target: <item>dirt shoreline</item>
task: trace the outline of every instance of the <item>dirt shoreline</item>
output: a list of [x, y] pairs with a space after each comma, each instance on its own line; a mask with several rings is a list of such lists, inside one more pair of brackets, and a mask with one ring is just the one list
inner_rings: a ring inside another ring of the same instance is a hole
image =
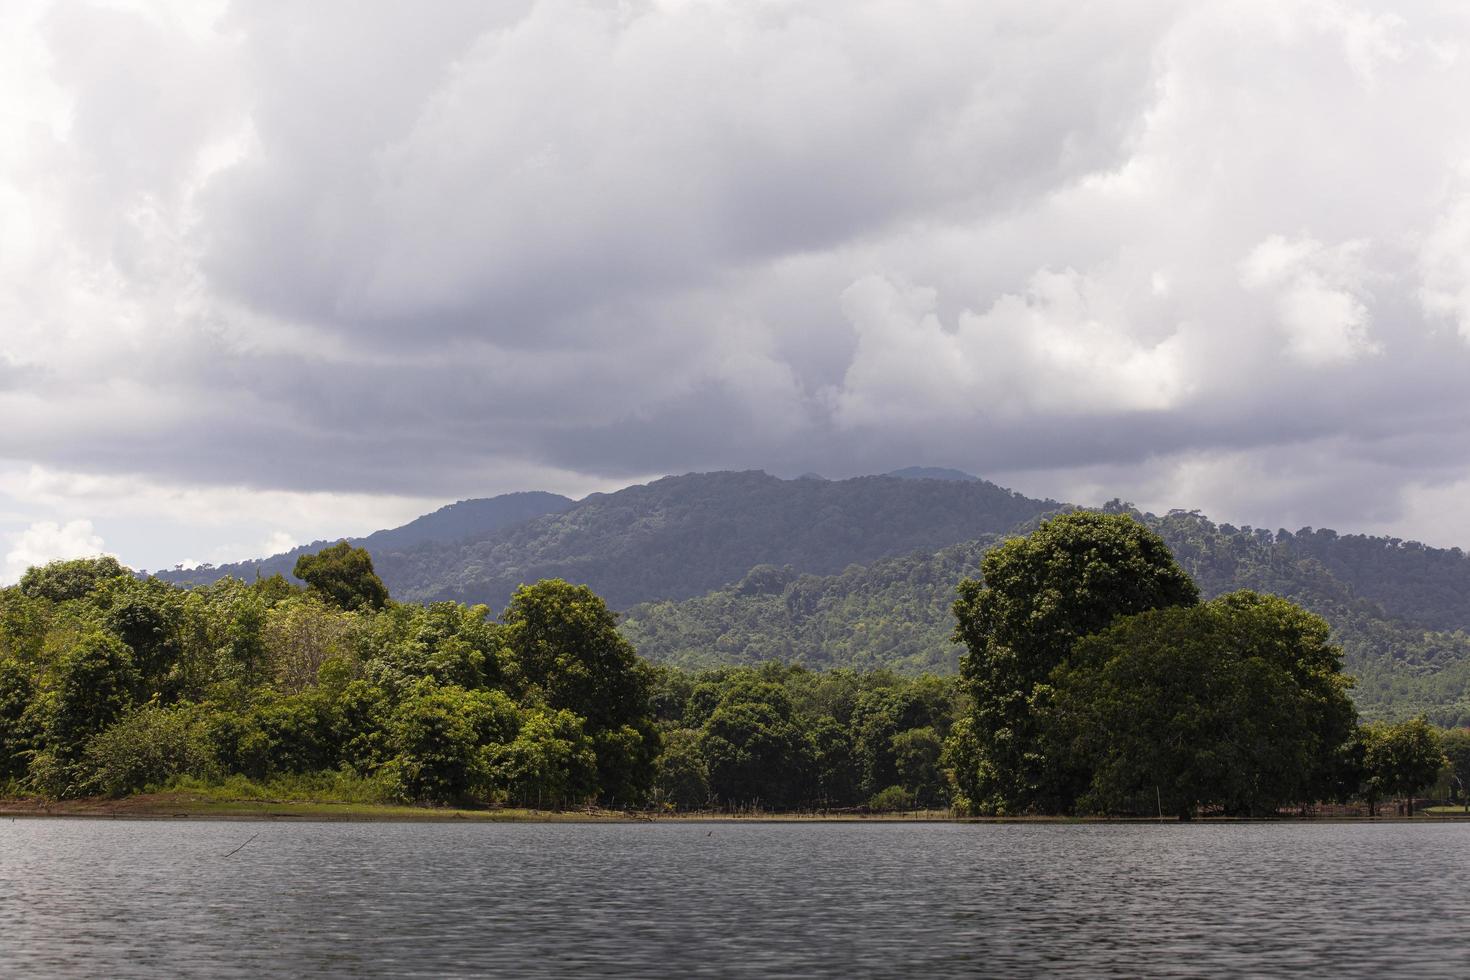
[[[958, 817], [943, 811], [870, 814], [816, 814], [794, 813], [733, 814], [713, 812], [672, 814], [600, 810], [544, 811], [505, 808], [465, 809], [311, 801], [227, 800], [183, 793], [158, 793], [114, 799], [106, 798], [54, 801], [31, 798], [0, 799], [0, 818], [91, 818], [96, 819], [351, 822], [686, 823], [916, 823], [1179, 824], [1175, 819], [1043, 816], [997, 817]], [[1406, 822], [1467, 822], [1470, 814], [1420, 812], [1412, 817], [1390, 814], [1373, 817], [1343, 813], [1263, 818], [1198, 818], [1195, 823], [1273, 822], [1277, 823]]]

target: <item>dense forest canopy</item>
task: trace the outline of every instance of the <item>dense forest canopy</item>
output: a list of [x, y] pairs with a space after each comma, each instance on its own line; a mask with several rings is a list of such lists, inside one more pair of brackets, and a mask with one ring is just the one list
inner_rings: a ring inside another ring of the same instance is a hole
[[776, 664], [693, 673], [654, 667], [635, 653], [602, 599], [585, 587], [549, 579], [517, 590], [498, 619], [485, 606], [400, 604], [386, 597], [367, 552], [343, 542], [297, 562], [305, 588], [278, 576], [247, 583], [228, 578], [192, 590], [133, 576], [111, 559], [82, 559], [31, 570], [18, 585], [0, 591], [0, 778], [11, 790], [55, 797], [128, 793], [168, 786], [264, 787], [364, 800], [558, 807], [588, 803], [674, 807], [944, 806], [949, 796], [939, 757], [961, 699], [953, 679], [839, 670], [821, 673]]
[[[603, 600], [587, 587], [553, 579], [518, 588], [498, 619], [484, 605], [398, 603], [388, 596], [367, 552], [344, 542], [297, 561], [304, 588], [280, 576], [187, 589], [135, 576], [108, 558], [52, 563], [0, 592], [0, 780], [10, 791], [60, 797], [186, 788], [359, 800], [561, 807], [591, 803], [683, 809], [896, 809], [946, 807], [982, 812], [1137, 812], [1152, 780], [1156, 804], [1185, 817], [1197, 809], [1254, 812], [1355, 793], [1372, 802], [1413, 791], [1442, 771], [1442, 748], [1470, 767], [1470, 740], [1443, 737], [1420, 720], [1358, 728], [1325, 622], [1284, 600], [1241, 591], [1201, 606], [1193, 583], [1152, 533], [1126, 515], [1077, 514], [1056, 518], [984, 555], [979, 579], [962, 583], [954, 612], [969, 647], [961, 677], [765, 663], [688, 672], [640, 658]], [[1238, 739], [1258, 756], [1225, 762], [1211, 741], [1235, 724], [1273, 734]], [[791, 573], [766, 566], [741, 581], [751, 595], [786, 595]], [[1257, 773], [1247, 789], [1220, 777], [1221, 768]], [[1171, 770], [1147, 749], [1175, 745]], [[1298, 778], [1260, 779], [1262, 772], [1296, 773]]]

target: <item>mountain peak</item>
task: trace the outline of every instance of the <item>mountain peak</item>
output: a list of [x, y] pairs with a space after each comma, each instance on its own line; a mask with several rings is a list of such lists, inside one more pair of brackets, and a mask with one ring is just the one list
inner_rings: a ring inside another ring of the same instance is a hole
[[886, 473], [882, 475], [904, 479], [925, 479], [964, 482], [981, 482], [980, 477], [952, 468], [911, 466]]

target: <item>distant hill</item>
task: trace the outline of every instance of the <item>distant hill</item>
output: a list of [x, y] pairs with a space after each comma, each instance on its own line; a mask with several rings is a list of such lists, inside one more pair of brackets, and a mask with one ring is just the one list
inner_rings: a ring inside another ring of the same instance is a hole
[[656, 661], [694, 669], [776, 659], [818, 669], [845, 667], [865, 670], [884, 667], [904, 673], [955, 673], [960, 650], [949, 642], [955, 586], [961, 579], [978, 576], [981, 557], [1002, 538], [990, 536], [930, 553], [920, 553], [852, 566], [836, 575], [798, 575], [788, 567], [758, 566], [737, 584], [695, 598], [637, 605], [628, 613], [621, 630], [644, 656]]
[[[1031, 499], [956, 470], [912, 467], [886, 475], [832, 481], [814, 477], [783, 480], [758, 471], [688, 474], [574, 501], [549, 493], [514, 494], [454, 504], [405, 525], [361, 538], [394, 597], [406, 601], [453, 599], [502, 609], [516, 586], [552, 576], [588, 585], [628, 615], [622, 628], [643, 654], [655, 660], [695, 666], [778, 658], [820, 667], [889, 667], [907, 672], [955, 670], [959, 651], [949, 643], [951, 603], [956, 582], [977, 572], [983, 552], [1006, 535], [1024, 533], [1068, 504]], [[1327, 618], [1344, 648], [1349, 669], [1361, 679], [1355, 697], [1367, 717], [1396, 717], [1423, 711], [1440, 723], [1470, 723], [1470, 560], [1461, 550], [1311, 528], [1293, 532], [1216, 525], [1195, 512], [1140, 516], [1160, 532], [1208, 596], [1244, 587], [1286, 596]], [[270, 559], [159, 575], [172, 581], [203, 583], [227, 574], [244, 578], [290, 571], [299, 555], [329, 543], [319, 542]]]
[[955, 469], [932, 467], [921, 467], [915, 466], [892, 471], [884, 475], [912, 480], [925, 479], [964, 482], [979, 482], [980, 478], [971, 474]]
[[[1208, 597], [1245, 587], [1286, 597], [1327, 618], [1344, 650], [1348, 670], [1360, 679], [1354, 696], [1366, 717], [1403, 717], [1423, 711], [1440, 724], [1470, 724], [1470, 620], [1460, 619], [1462, 595], [1446, 590], [1429, 590], [1445, 599], [1437, 604], [1415, 590], [1398, 588], [1393, 580], [1373, 579], [1372, 569], [1390, 567], [1411, 581], [1439, 568], [1449, 581], [1470, 573], [1470, 559], [1449, 551], [1307, 529], [1294, 534], [1218, 525], [1196, 514], [1177, 512], [1164, 516], [1138, 515], [1157, 529]], [[953, 589], [961, 578], [978, 574], [980, 559], [997, 538], [985, 538], [938, 551], [877, 562], [829, 576], [796, 575], [781, 569], [756, 569], [741, 583], [687, 601], [650, 603], [633, 607], [623, 625], [624, 632], [649, 659], [691, 666], [753, 662], [774, 657], [820, 668], [889, 666], [904, 672], [956, 670], [960, 650], [951, 643]], [[1372, 584], [1373, 599], [1351, 583], [1358, 578]]]
[[[535, 491], [510, 493], [490, 498], [471, 499], [448, 505], [396, 528], [377, 531], [365, 537], [348, 539], [354, 544], [367, 548], [377, 562], [394, 553], [426, 545], [443, 544], [488, 533], [541, 516], [565, 510], [576, 504], [570, 498], [546, 492]], [[186, 570], [169, 570], [154, 573], [156, 577], [179, 584], [206, 584], [226, 576], [252, 581], [258, 574], [265, 577], [279, 573], [289, 577], [300, 555], [314, 553], [333, 543], [334, 539], [314, 542], [272, 557]]]
[[880, 475], [842, 480], [783, 480], [758, 471], [678, 475], [609, 494], [594, 494], [566, 510], [452, 544], [429, 544], [374, 558], [380, 573], [396, 598], [418, 601], [452, 599], [502, 608], [517, 585], [555, 576], [591, 586], [616, 609], [641, 602], [694, 597], [738, 581], [756, 564], [789, 565], [798, 573], [833, 574], [852, 564], [928, 550], [1003, 531], [1063, 506], [1056, 501], [1031, 499], [984, 481], [912, 480]]

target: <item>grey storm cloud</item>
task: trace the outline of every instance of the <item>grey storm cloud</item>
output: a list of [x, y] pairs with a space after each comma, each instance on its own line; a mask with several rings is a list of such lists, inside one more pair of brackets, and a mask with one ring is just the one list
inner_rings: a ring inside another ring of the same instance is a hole
[[0, 434], [0, 458], [38, 467], [187, 484], [445, 497], [507, 489], [508, 474], [556, 471], [593, 485], [655, 473], [738, 466], [842, 475], [920, 463], [963, 466], [1052, 497], [1123, 496], [1252, 516], [1321, 514], [1343, 526], [1411, 527], [1470, 481], [1470, 102], [1470, 17], [1459, 3], [1328, 0], [1112, 4], [527, 0], [520, 4], [35, 3], [5, 17], [15, 79], [0, 100], [16, 122], [0, 158], [0, 412], [29, 420]]

